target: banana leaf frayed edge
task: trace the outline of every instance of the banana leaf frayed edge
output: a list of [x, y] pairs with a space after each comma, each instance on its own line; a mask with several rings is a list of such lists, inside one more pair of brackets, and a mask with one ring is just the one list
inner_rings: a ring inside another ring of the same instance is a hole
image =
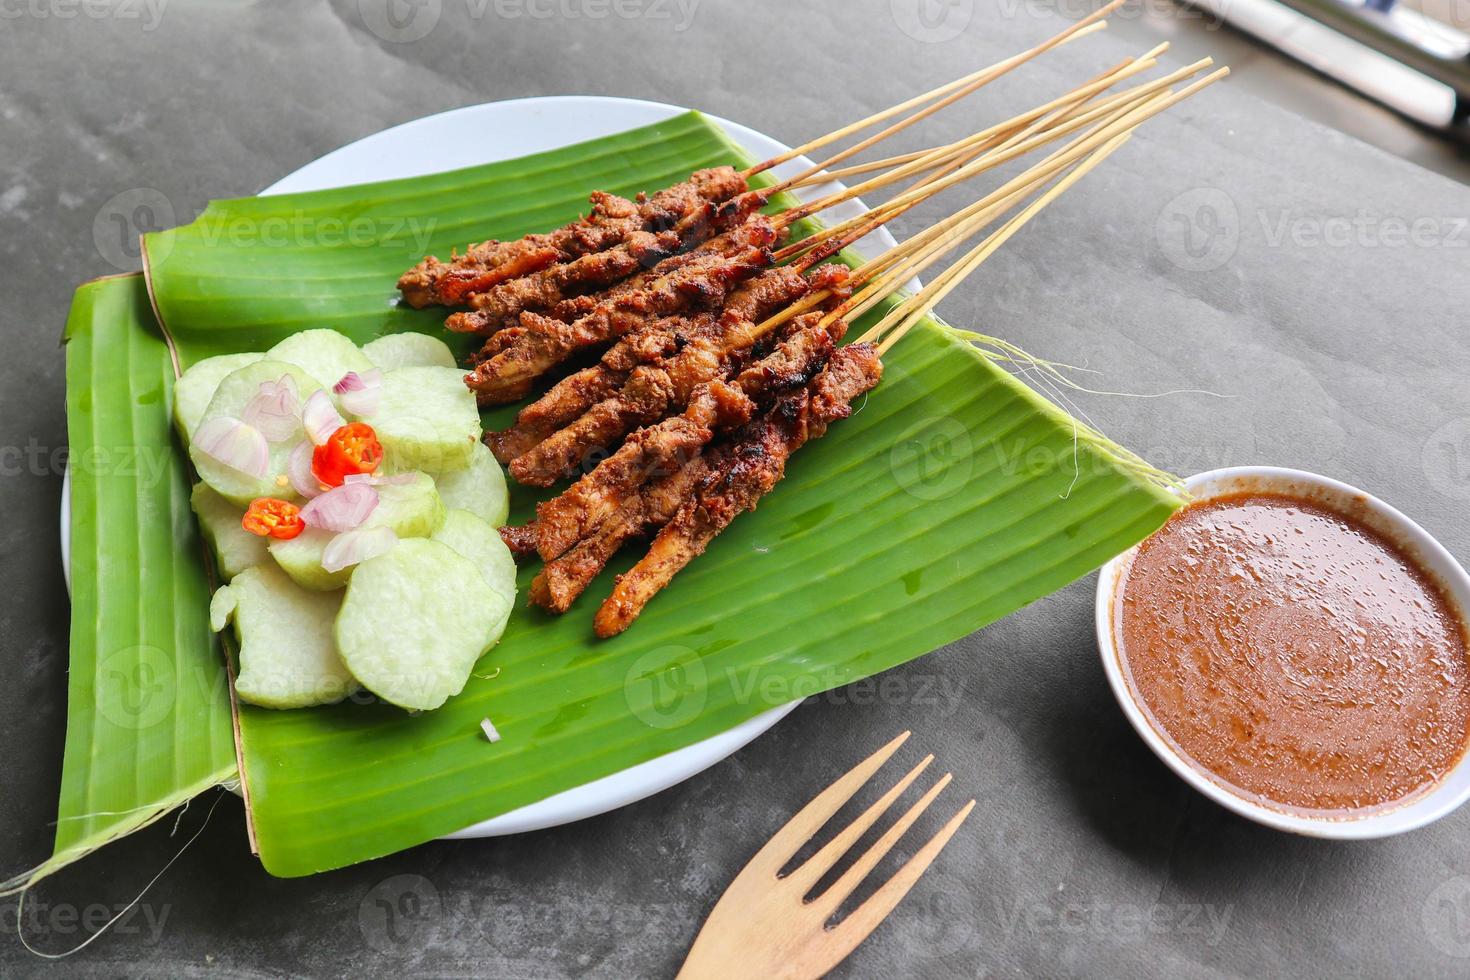
[[[67, 742], [58, 810], [56, 846], [47, 861], [0, 882], [0, 896], [23, 893], [41, 880], [115, 840], [147, 827], [214, 786], [229, 787], [239, 774], [236, 764], [220, 764], [208, 731], [215, 707], [207, 699], [192, 706], [187, 727], [204, 726], [187, 734], [196, 751], [201, 740], [206, 747], [187, 761], [180, 759], [178, 731], [171, 733], [173, 772], [192, 771], [192, 778], [173, 779], [165, 791], [141, 789], [149, 777], [157, 784], [157, 769], [132, 773], [136, 805], [72, 805], [78, 792], [88, 804], [94, 796], [94, 750], [100, 739], [111, 746], [132, 730], [135, 764], [150, 750], [160, 756], [167, 747], [155, 741], [145, 746], [145, 731], [157, 737], [156, 725], [164, 720], [127, 719], [107, 709], [106, 685], [121, 676], [121, 688], [159, 681], [152, 671], [166, 665], [173, 688], [164, 717], [179, 720], [200, 679], [208, 691], [217, 686], [184, 659], [192, 642], [174, 642], [172, 651], [148, 643], [150, 618], [138, 607], [136, 628], [128, 637], [140, 642], [102, 654], [77, 620], [89, 617], [96, 622], [89, 636], [95, 641], [102, 633], [95, 627], [118, 612], [88, 589], [85, 573], [73, 585], [68, 678]], [[77, 540], [89, 537], [95, 552], [103, 522], [97, 483], [122, 479], [145, 480], [139, 464], [146, 449], [162, 450], [173, 467], [181, 465], [173, 439], [169, 411], [142, 431], [130, 429], [130, 436], [141, 441], [123, 446], [102, 445], [95, 441], [96, 422], [82, 430], [80, 415], [90, 414], [93, 390], [80, 391], [71, 376], [78, 367], [73, 355], [90, 370], [92, 353], [77, 350], [93, 343], [93, 331], [122, 324], [135, 328], [142, 325], [141, 275], [134, 273], [100, 277], [78, 286], [62, 340], [68, 351], [68, 422], [71, 459], [83, 454], [84, 466], [72, 466], [71, 522], [74, 548], [65, 559], [77, 562]], [[117, 450], [134, 453], [131, 474], [121, 466], [96, 470], [85, 462], [85, 452], [107, 454]], [[119, 374], [131, 370], [136, 338], [131, 331], [120, 340], [107, 338], [123, 356]], [[106, 493], [127, 492], [126, 484], [109, 483]], [[203, 540], [185, 535], [178, 543], [181, 549]], [[198, 552], [212, 581], [207, 549]], [[165, 406], [171, 401], [171, 387], [156, 402]], [[174, 469], [162, 475], [172, 482], [183, 474]], [[173, 623], [173, 639], [180, 640], [181, 625]], [[193, 672], [196, 685], [178, 683]], [[83, 565], [93, 565], [96, 556], [82, 556]], [[147, 562], [139, 549], [140, 575]], [[121, 664], [114, 665], [114, 655], [123, 655]]]

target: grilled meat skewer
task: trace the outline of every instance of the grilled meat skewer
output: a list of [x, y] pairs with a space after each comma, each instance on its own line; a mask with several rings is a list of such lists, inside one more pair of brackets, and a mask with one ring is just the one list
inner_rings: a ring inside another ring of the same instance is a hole
[[748, 338], [756, 323], [823, 283], [845, 280], [846, 268], [839, 266], [810, 279], [785, 266], [765, 271], [732, 294], [722, 314], [683, 324], [695, 329], [669, 337], [666, 345], [643, 344], [632, 348], [645, 355], [643, 362], [626, 373], [622, 384], [575, 419], [511, 461], [511, 474], [523, 485], [548, 486], [563, 478], [573, 476], [594, 453], [610, 446], [632, 429], [683, 408], [698, 385], [726, 376], [734, 354], [749, 348]]
[[606, 638], [625, 631], [662, 587], [663, 588], [742, 512], [753, 509], [784, 475], [786, 460], [810, 439], [822, 437], [830, 423], [851, 414], [850, 401], [878, 384], [883, 367], [872, 344], [856, 344], [840, 349], [812, 384], [785, 396], [733, 438], [706, 456], [708, 468], [693, 494], [660, 530], [646, 555], [623, 576], [597, 612], [593, 625], [598, 636]]
[[[539, 377], [580, 350], [610, 342], [665, 315], [722, 303], [732, 287], [772, 264], [769, 243], [746, 246], [733, 255], [705, 255], [655, 280], [648, 287], [602, 301], [593, 311], [569, 324], [530, 312], [521, 315], [521, 325], [528, 330], [504, 350], [480, 364], [466, 378], [466, 383], [475, 393], [480, 404], [503, 404], [525, 396]], [[775, 231], [767, 224], [772, 241]], [[742, 228], [758, 223], [754, 218]]]
[[635, 231], [658, 232], [674, 227], [690, 213], [718, 205], [747, 190], [746, 177], [729, 166], [697, 171], [687, 180], [634, 202], [601, 192], [592, 194], [593, 209], [590, 214], [549, 233], [528, 235], [511, 242], [488, 241], [472, 246], [446, 264], [431, 255], [402, 275], [397, 284], [406, 301], [417, 309], [433, 305], [462, 305], [469, 297], [514, 277], [616, 246]]

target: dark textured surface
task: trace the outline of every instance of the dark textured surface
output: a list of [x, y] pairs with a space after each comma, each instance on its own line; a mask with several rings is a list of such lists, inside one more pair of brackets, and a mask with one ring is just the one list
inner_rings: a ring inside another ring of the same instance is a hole
[[[937, 867], [839, 975], [1463, 976], [1470, 971], [1470, 810], [1403, 838], [1348, 845], [1291, 838], [1241, 821], [1186, 789], [1137, 740], [1108, 693], [1092, 640], [1091, 579], [878, 681], [814, 699], [745, 751], [676, 789], [603, 818], [523, 838], [434, 844], [377, 863], [307, 880], [272, 881], [247, 853], [239, 804], [226, 798], [197, 843], [149, 894], [142, 912], [58, 969], [70, 974], [668, 976], [711, 902], [752, 851], [819, 787], [900, 728], [917, 731], [905, 760], [931, 748], [956, 775], [951, 806], [973, 793], [981, 803]], [[122, 226], [188, 219], [211, 197], [251, 193], [335, 146], [399, 122], [458, 105], [537, 94], [614, 93], [700, 107], [794, 142], [1020, 48], [1058, 26], [1032, 4], [979, 1], [963, 35], [930, 43], [910, 38], [912, 0], [804, 3], [475, 3], [423, 0], [439, 22], [418, 42], [386, 42], [364, 24], [383, 24], [381, 0], [323, 6], [223, 3], [210, 10], [125, 5], [102, 17], [50, 0], [7, 8], [0, 34], [0, 215], [6, 337], [0, 422], [0, 631], [9, 665], [0, 698], [7, 757], [0, 776], [0, 871], [14, 871], [48, 854], [64, 719], [66, 604], [55, 544], [59, 448], [65, 444], [59, 333], [73, 285], [129, 261]], [[1179, 473], [1251, 461], [1300, 466], [1351, 481], [1400, 505], [1462, 557], [1470, 554], [1470, 390], [1468, 198], [1462, 187], [1257, 101], [1240, 88], [1220, 87], [1155, 124], [1017, 238], [941, 309], [946, 317], [1096, 371], [1088, 386], [1137, 394], [1210, 389], [1154, 399], [1078, 395], [1080, 405], [1114, 437]], [[26, 900], [27, 935], [43, 950], [72, 946], [101, 907], [126, 902], [190, 834], [208, 807], [195, 803], [172, 840], [168, 821], [51, 879]], [[1130, 51], [1106, 36], [1070, 48], [926, 127], [926, 141], [1028, 106]], [[0, 937], [0, 975], [49, 972], [10, 936]], [[383, 900], [418, 913], [384, 929]], [[0, 902], [0, 925], [13, 934], [16, 903]]]

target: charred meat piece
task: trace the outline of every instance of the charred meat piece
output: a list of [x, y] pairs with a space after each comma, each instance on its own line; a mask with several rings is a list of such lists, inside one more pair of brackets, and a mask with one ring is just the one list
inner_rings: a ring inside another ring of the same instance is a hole
[[673, 255], [682, 245], [676, 231], [654, 233], [639, 231], [631, 234], [619, 245], [508, 280], [472, 297], [471, 303], [482, 317], [454, 315], [445, 323], [452, 331], [474, 328], [477, 332], [514, 319], [524, 310], [546, 310], [574, 295], [608, 287]]
[[499, 530], [500, 536], [518, 562], [536, 554], [534, 523], [525, 525], [504, 525]]
[[598, 636], [607, 638], [628, 629], [650, 600], [741, 513], [753, 509], [783, 476], [786, 460], [810, 438], [819, 438], [831, 422], [851, 414], [850, 401], [878, 384], [883, 369], [873, 345], [863, 344], [846, 347], [834, 354], [827, 369], [805, 388], [781, 397], [775, 404], [726, 443], [706, 454], [708, 469], [694, 493], [659, 532], [646, 555], [623, 576], [597, 612], [593, 625]]
[[531, 601], [554, 613], [565, 612], [625, 543], [639, 536], [655, 532], [670, 519], [706, 472], [706, 465], [701, 455], [690, 460], [676, 471], [647, 483], [632, 500], [561, 556], [545, 565], [532, 582], [530, 593]]
[[507, 349], [478, 365], [465, 381], [482, 405], [508, 403], [526, 395], [538, 378], [577, 352], [608, 343], [660, 317], [694, 308], [713, 306], [724, 301], [731, 288], [771, 264], [770, 247], [751, 246], [733, 256], [705, 256], [657, 279], [647, 287], [603, 302], [594, 311], [569, 324], [533, 313], [522, 313], [520, 325], [528, 331]]
[[807, 279], [790, 269], [769, 269], [735, 291], [722, 314], [686, 324], [690, 329], [660, 345], [650, 338], [631, 349], [642, 361], [615, 392], [587, 409], [583, 415], [510, 462], [512, 477], [525, 486], [548, 486], [577, 473], [589, 461], [636, 427], [657, 421], [665, 414], [683, 409], [696, 386], [725, 377], [731, 364], [721, 339], [730, 334], [748, 335], [755, 322], [807, 291]]
[[544, 561], [555, 560], [625, 504], [648, 481], [678, 470], [689, 460], [696, 457], [717, 431], [735, 429], [749, 420], [754, 407], [746, 396], [722, 382], [715, 382], [698, 390], [685, 412], [634, 432], [616, 452], [558, 496], [537, 506], [536, 547]]
[[[805, 293], [809, 281], [792, 269], [776, 268], [762, 274], [735, 291], [721, 316], [706, 320], [685, 336], [676, 353], [634, 369], [619, 389], [588, 409], [579, 418], [541, 440], [509, 464], [511, 474], [520, 484], [545, 487], [575, 474], [637, 426], [649, 424], [668, 413], [682, 410], [696, 387], [731, 375], [742, 367], [733, 355], [751, 346], [757, 322]], [[779, 357], [745, 369], [765, 373], [748, 378], [740, 385], [749, 397], [805, 384], [824, 364], [832, 346], [829, 340], [821, 350], [808, 342], [798, 348], [786, 349], [794, 340], [778, 348]]]
[[[418, 309], [430, 305], [459, 305], [473, 294], [556, 262], [564, 262], [618, 245], [632, 232], [662, 232], [695, 214], [706, 223], [714, 218], [716, 208], [747, 190], [744, 177], [730, 166], [697, 171], [687, 180], [634, 203], [604, 192], [593, 193], [590, 214], [550, 233], [529, 235], [511, 242], [489, 241], [474, 245], [446, 264], [430, 256], [402, 276], [397, 284], [407, 302]], [[752, 201], [724, 209], [725, 214], [738, 215], [760, 206]]]

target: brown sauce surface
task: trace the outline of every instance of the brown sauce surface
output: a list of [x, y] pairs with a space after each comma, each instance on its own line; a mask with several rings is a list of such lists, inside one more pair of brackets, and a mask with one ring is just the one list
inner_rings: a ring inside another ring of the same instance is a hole
[[1292, 808], [1338, 811], [1378, 806], [1403, 799], [1439, 780], [1464, 754], [1470, 722], [1470, 662], [1463, 623], [1438, 587], [1391, 542], [1357, 521], [1300, 498], [1268, 494], [1244, 494], [1190, 504], [1141, 546], [1124, 575], [1114, 616], [1126, 674], [1155, 726], [1193, 763], [1243, 794]]

